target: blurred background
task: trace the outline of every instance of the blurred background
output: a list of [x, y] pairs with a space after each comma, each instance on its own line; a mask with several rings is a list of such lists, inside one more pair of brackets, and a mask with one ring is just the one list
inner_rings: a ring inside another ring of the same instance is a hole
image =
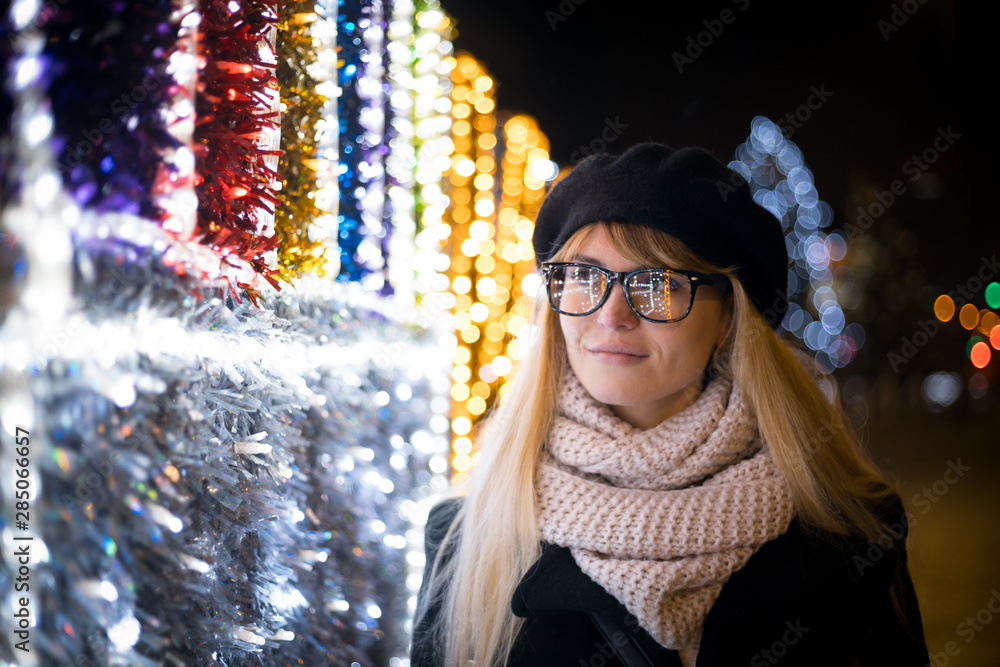
[[[1000, 435], [998, 341], [1000, 227], [994, 203], [998, 176], [995, 114], [983, 97], [996, 58], [989, 26], [974, 3], [946, 1], [805, 3], [764, 3], [751, 0], [699, 3], [611, 3], [601, 0], [476, 2], [441, 0], [456, 22], [455, 47], [474, 53], [495, 78], [498, 107], [532, 114], [550, 139], [552, 161], [570, 166], [592, 152], [620, 153], [634, 143], [649, 140], [705, 147], [722, 160], [754, 161], [744, 149], [755, 117], [770, 118], [798, 148], [832, 220], [826, 231], [845, 240], [833, 287], [843, 311], [843, 325], [859, 346], [831, 360], [848, 408], [872, 453], [894, 479], [915, 519], [908, 549], [934, 665], [1000, 665], [1000, 624], [986, 604], [1000, 597], [1000, 485], [996, 484]], [[799, 320], [798, 334], [815, 347], [829, 345]]]

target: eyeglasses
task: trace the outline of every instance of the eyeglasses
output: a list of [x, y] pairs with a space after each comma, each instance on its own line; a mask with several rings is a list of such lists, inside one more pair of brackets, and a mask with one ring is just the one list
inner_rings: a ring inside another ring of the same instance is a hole
[[625, 272], [614, 272], [600, 267], [577, 263], [550, 262], [542, 264], [542, 273], [545, 280], [549, 304], [558, 313], [571, 316], [584, 316], [596, 312], [607, 300], [612, 285], [617, 282], [622, 285], [627, 302], [634, 313], [644, 320], [659, 323], [676, 322], [689, 315], [698, 286], [702, 284], [728, 284], [728, 279], [721, 274], [706, 274], [683, 270], [646, 268]]

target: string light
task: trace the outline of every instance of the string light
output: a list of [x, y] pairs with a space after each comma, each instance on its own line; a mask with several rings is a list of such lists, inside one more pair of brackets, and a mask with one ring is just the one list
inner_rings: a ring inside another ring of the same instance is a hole
[[450, 234], [450, 228], [441, 218], [450, 201], [442, 189], [443, 174], [449, 169], [452, 150], [449, 92], [451, 88], [450, 73], [454, 63], [452, 42], [453, 23], [436, 0], [415, 3], [403, 0], [392, 4], [392, 16], [388, 26], [388, 68], [390, 121], [387, 139], [394, 149], [385, 157], [390, 214], [393, 233], [388, 243], [388, 279], [397, 302], [403, 306], [415, 305], [425, 295], [438, 296], [447, 293], [447, 256], [441, 253], [441, 242]]
[[[788, 307], [780, 326], [805, 342], [815, 353], [815, 363], [824, 373], [846, 365], [855, 357], [865, 338], [864, 329], [857, 323], [847, 325], [842, 300], [857, 300], [858, 292], [853, 273], [848, 266], [838, 264], [846, 254], [846, 242], [840, 231], [824, 232], [833, 220], [832, 208], [819, 198], [812, 176], [797, 145], [784, 137], [780, 128], [766, 117], [758, 116], [752, 122], [750, 137], [736, 151], [734, 159], [728, 165], [749, 183], [754, 200], [780, 219], [790, 251], [791, 265], [788, 272]], [[793, 301], [801, 295], [806, 296], [804, 308]]]
[[545, 184], [556, 175], [555, 165], [549, 160], [548, 142], [533, 119], [524, 115], [497, 114], [494, 94], [494, 80], [470, 54], [458, 54], [451, 75], [451, 100], [453, 148], [448, 175], [451, 199], [446, 218], [450, 228], [447, 244], [452, 258], [448, 275], [454, 300], [453, 317], [458, 345], [453, 355], [452, 466], [460, 480], [475, 463], [477, 455], [470, 450], [474, 422], [507, 393], [507, 381], [521, 356], [523, 342], [517, 337], [527, 319], [529, 304], [522, 284], [533, 271], [532, 222], [543, 197]]

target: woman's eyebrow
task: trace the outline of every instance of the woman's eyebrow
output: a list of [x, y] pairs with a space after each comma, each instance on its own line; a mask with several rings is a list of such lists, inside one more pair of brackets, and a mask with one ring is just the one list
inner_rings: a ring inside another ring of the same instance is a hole
[[594, 265], [602, 268], [606, 268], [603, 262], [595, 258], [584, 255], [576, 254], [572, 256], [571, 261], [576, 262], [584, 263]]
[[[567, 261], [589, 264], [607, 269], [607, 266], [601, 260], [585, 255], [575, 254]], [[631, 270], [635, 270], [641, 268], [653, 268], [651, 267], [644, 267], [640, 265], [633, 265]]]

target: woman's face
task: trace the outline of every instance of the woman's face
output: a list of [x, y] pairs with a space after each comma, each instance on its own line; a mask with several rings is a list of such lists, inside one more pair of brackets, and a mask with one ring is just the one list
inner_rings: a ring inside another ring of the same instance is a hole
[[[630, 309], [620, 284], [614, 284], [605, 302], [598, 311], [586, 316], [558, 316], [567, 347], [569, 363], [584, 387], [594, 398], [610, 406], [619, 417], [638, 428], [648, 429], [692, 404], [700, 392], [701, 378], [713, 350], [720, 341], [731, 313], [729, 302], [723, 302], [715, 288], [703, 285], [698, 289], [689, 315], [678, 322], [656, 323], [643, 320]], [[617, 272], [643, 268], [627, 260], [612, 247], [604, 225], [598, 225], [578, 252], [565, 260], [595, 265]]]

